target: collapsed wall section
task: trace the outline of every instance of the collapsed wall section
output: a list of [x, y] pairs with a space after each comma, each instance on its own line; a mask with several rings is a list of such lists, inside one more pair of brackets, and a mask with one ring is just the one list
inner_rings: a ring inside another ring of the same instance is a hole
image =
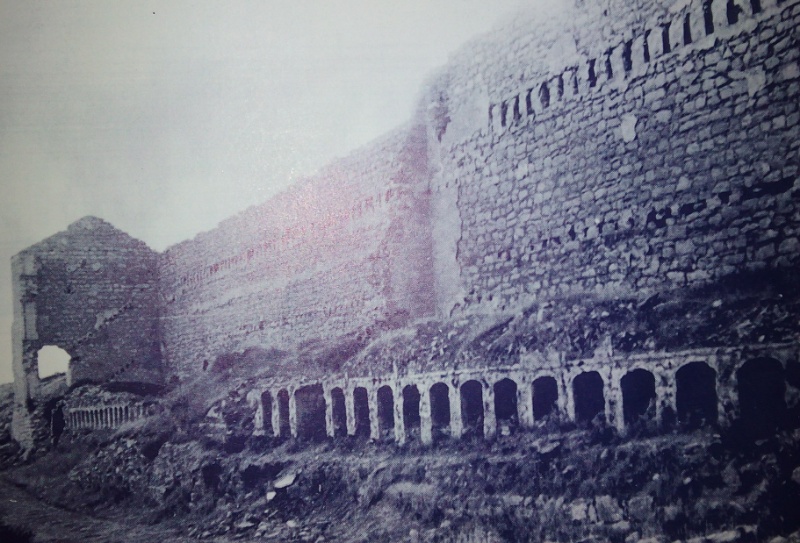
[[160, 278], [164, 304], [162, 330], [168, 363], [181, 376], [212, 366], [218, 357], [254, 348], [290, 350], [305, 342], [368, 334], [374, 326], [396, 326], [430, 311], [430, 244], [427, 193], [427, 162], [425, 132], [421, 126], [412, 126], [397, 131], [367, 147], [329, 165], [318, 174], [303, 181], [283, 193], [220, 224], [218, 228], [168, 249], [160, 259]]
[[[448, 305], [508, 307], [522, 301], [588, 293], [615, 296], [629, 291], [646, 292], [709, 283], [740, 272], [796, 266], [800, 258], [799, 105], [796, 98], [800, 89], [800, 10], [796, 2], [715, 2], [684, 2], [660, 14], [652, 23], [628, 30], [619, 41], [604, 43], [557, 70], [544, 65], [524, 73], [479, 70], [476, 66], [503, 66], [503, 59], [531, 58], [530, 43], [518, 50], [474, 44], [475, 67], [461, 65], [440, 76], [430, 110], [448, 112], [440, 126], [439, 173], [433, 182], [433, 207], [457, 215], [457, 229], [435, 253], [452, 255], [450, 263], [457, 266], [460, 290]], [[453, 273], [442, 258], [436, 276]], [[546, 56], [548, 43], [541, 43], [536, 59]]]
[[156, 252], [98, 218], [87, 217], [72, 224], [67, 229], [17, 254], [12, 260], [14, 296], [13, 353], [15, 383], [14, 438], [29, 446], [46, 438], [47, 421], [40, 421], [42, 404], [50, 395], [39, 379], [37, 354], [43, 346], [57, 346], [70, 355], [66, 384], [86, 382], [101, 383], [141, 383], [160, 384], [163, 378], [158, 339], [158, 309]]

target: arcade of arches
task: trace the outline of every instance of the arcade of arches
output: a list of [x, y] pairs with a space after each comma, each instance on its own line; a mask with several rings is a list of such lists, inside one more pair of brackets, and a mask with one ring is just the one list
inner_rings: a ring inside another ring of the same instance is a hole
[[[256, 434], [315, 441], [331, 437], [356, 436], [378, 440], [434, 442], [448, 437], [479, 438], [510, 434], [521, 428], [531, 428], [551, 418], [586, 425], [602, 419], [624, 434], [639, 427], [663, 428], [675, 425], [689, 430], [704, 426], [739, 424], [752, 433], [767, 434], [792, 423], [792, 412], [800, 407], [788, 404], [786, 399], [800, 397], [792, 371], [798, 364], [795, 351], [776, 356], [754, 356], [746, 359], [739, 354], [703, 358], [693, 352], [637, 358], [633, 363], [623, 358], [582, 361], [578, 364], [532, 370], [529, 366], [518, 365], [495, 371], [474, 369], [451, 373], [421, 374], [394, 379], [356, 378], [275, 386], [252, 391]], [[97, 428], [110, 427], [135, 417], [123, 409], [114, 410], [105, 418], [83, 409], [66, 412], [66, 426]]]
[[318, 383], [263, 392], [260, 408], [263, 434], [311, 439], [349, 435], [382, 440], [433, 442], [446, 437], [477, 438], [511, 434], [519, 428], [532, 427], [552, 417], [586, 425], [597, 419], [610, 423], [623, 433], [644, 425], [655, 427], [676, 424], [685, 429], [737, 423], [770, 430], [787, 425], [786, 383], [783, 364], [773, 357], [759, 357], [735, 363], [736, 369], [727, 381], [720, 381], [719, 360], [710, 362], [687, 356], [655, 364], [640, 363], [625, 370], [586, 365], [560, 372], [539, 370], [530, 376], [520, 365], [495, 372], [466, 371], [458, 374], [420, 374], [393, 381], [374, 379], [351, 379], [346, 383]]

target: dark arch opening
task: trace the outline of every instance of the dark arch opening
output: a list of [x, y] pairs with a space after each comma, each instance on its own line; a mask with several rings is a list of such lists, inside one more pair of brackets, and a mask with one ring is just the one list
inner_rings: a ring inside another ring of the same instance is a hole
[[766, 437], [785, 424], [787, 409], [785, 398], [786, 387], [784, 370], [780, 362], [771, 358], [761, 358], [747, 361], [737, 372], [738, 393], [741, 422], [745, 431], [759, 437]]
[[370, 434], [369, 402], [367, 390], [363, 387], [356, 387], [353, 392], [354, 406], [355, 432], [356, 436], [369, 438]]
[[494, 406], [498, 432], [502, 435], [508, 435], [518, 427], [517, 383], [507, 377], [494, 384], [493, 388], [494, 392]]
[[622, 393], [623, 411], [623, 419], [626, 426], [634, 426], [638, 424], [644, 424], [649, 420], [654, 420], [656, 394], [655, 387], [655, 378], [651, 372], [643, 369], [635, 369], [622, 377], [620, 384]]
[[420, 408], [420, 394], [416, 385], [409, 385], [403, 388], [403, 421], [407, 439], [418, 439], [420, 434], [421, 425]]
[[603, 381], [599, 373], [595, 371], [580, 373], [573, 382], [574, 401], [576, 422], [591, 422], [595, 417], [604, 413], [605, 403], [603, 392]]
[[381, 439], [391, 439], [394, 435], [394, 405], [392, 388], [387, 385], [378, 388], [377, 397], [377, 410], [379, 426], [379, 435]]
[[471, 380], [464, 383], [460, 389], [463, 429], [463, 435], [466, 437], [482, 437], [484, 434], [484, 415], [482, 387], [478, 381]]
[[712, 425], [716, 424], [718, 415], [716, 387], [716, 372], [704, 362], [692, 362], [681, 367], [676, 373], [676, 404], [678, 423], [686, 429], [695, 429], [708, 424]]
[[544, 376], [533, 381], [532, 386], [532, 401], [533, 415], [535, 420], [543, 419], [555, 412], [557, 404], [558, 394], [558, 389], [556, 380], [552, 377], [548, 376]]
[[272, 425], [272, 397], [269, 391], [264, 391], [260, 398], [263, 416], [263, 427], [266, 436], [274, 436], [274, 431]]
[[297, 435], [300, 439], [316, 441], [320, 441], [326, 439], [326, 418], [325, 420], [326, 407], [323, 388], [321, 384], [315, 384], [299, 388], [295, 393], [297, 424]]
[[449, 393], [449, 387], [444, 383], [439, 383], [432, 385], [430, 392], [432, 437], [435, 441], [450, 435], [450, 427], [451, 419]]
[[286, 437], [290, 435], [291, 430], [289, 412], [289, 394], [284, 388], [278, 392], [278, 435], [282, 437]]
[[342, 437], [347, 435], [347, 417], [344, 393], [342, 389], [337, 387], [332, 389], [331, 393], [332, 407], [332, 415], [333, 431], [334, 437]]

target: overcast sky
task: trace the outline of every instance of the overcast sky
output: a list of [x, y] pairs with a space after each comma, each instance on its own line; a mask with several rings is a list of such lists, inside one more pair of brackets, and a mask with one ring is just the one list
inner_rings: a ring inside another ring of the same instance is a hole
[[12, 381], [10, 331], [12, 315], [9, 257], [86, 215], [97, 215], [159, 250], [215, 226], [221, 220], [276, 193], [297, 178], [371, 140], [409, 119], [423, 80], [461, 44], [493, 26], [521, 4], [536, 4], [537, 0], [278, 0], [245, 2], [163, 1], [0, 1], [0, 314], [0, 382]]

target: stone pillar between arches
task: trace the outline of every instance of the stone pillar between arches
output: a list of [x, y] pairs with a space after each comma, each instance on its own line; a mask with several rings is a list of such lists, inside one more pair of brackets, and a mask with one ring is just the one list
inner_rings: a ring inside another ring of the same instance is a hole
[[568, 420], [572, 422], [576, 422], [573, 382], [575, 375], [566, 374], [562, 376], [559, 384], [563, 394], [559, 394], [558, 402], [560, 411], [565, 414]]
[[483, 427], [484, 431], [484, 437], [489, 438], [494, 437], [497, 431], [497, 424], [495, 410], [495, 397], [494, 390], [492, 385], [481, 382], [483, 393], [484, 423]]
[[335, 431], [333, 417], [333, 405], [331, 389], [328, 387], [323, 387], [323, 396], [325, 404], [325, 417], [326, 435], [330, 438], [334, 438]]
[[533, 405], [532, 383], [521, 379], [517, 379], [517, 412], [519, 423], [521, 428], [531, 428], [534, 426]]
[[450, 402], [450, 409], [451, 413], [450, 424], [450, 433], [452, 437], [459, 439], [463, 436], [463, 425], [461, 405], [460, 388], [458, 384], [452, 385], [448, 384], [448, 395]]
[[604, 412], [607, 424], [614, 426], [620, 434], [625, 434], [625, 428], [621, 384], [621, 372], [608, 372], [604, 385], [604, 401], [605, 405]]
[[276, 393], [272, 393], [275, 391], [270, 391], [272, 404], [272, 411], [270, 425], [271, 425], [272, 435], [276, 437], [287, 437], [281, 434], [281, 426], [280, 422], [281, 410], [279, 391]]
[[342, 388], [345, 395], [346, 425], [348, 436], [355, 436], [356, 432], [355, 404], [354, 399], [354, 393], [355, 387]]
[[672, 415], [677, 421], [677, 392], [675, 372], [669, 372], [665, 370], [659, 370], [653, 373], [656, 380], [656, 422], [659, 427], [663, 426], [665, 422], [665, 414], [668, 409], [671, 410]]
[[378, 387], [372, 386], [367, 389], [368, 393], [368, 404], [370, 424], [370, 439], [375, 440], [380, 440], [380, 423], [378, 415], [378, 400], [377, 393]]
[[289, 415], [290, 435], [295, 438], [298, 436], [297, 413], [297, 403], [295, 394], [296, 390], [294, 389], [290, 389], [286, 391], [289, 393]]
[[254, 409], [254, 427], [253, 436], [264, 436], [264, 412], [261, 400], [261, 393], [257, 390], [251, 390], [247, 395], [248, 408]]
[[393, 400], [394, 422], [394, 435], [396, 443], [401, 444], [405, 443], [406, 439], [404, 415], [404, 396], [402, 392], [402, 387], [399, 385], [393, 388], [390, 384], [392, 390]]

